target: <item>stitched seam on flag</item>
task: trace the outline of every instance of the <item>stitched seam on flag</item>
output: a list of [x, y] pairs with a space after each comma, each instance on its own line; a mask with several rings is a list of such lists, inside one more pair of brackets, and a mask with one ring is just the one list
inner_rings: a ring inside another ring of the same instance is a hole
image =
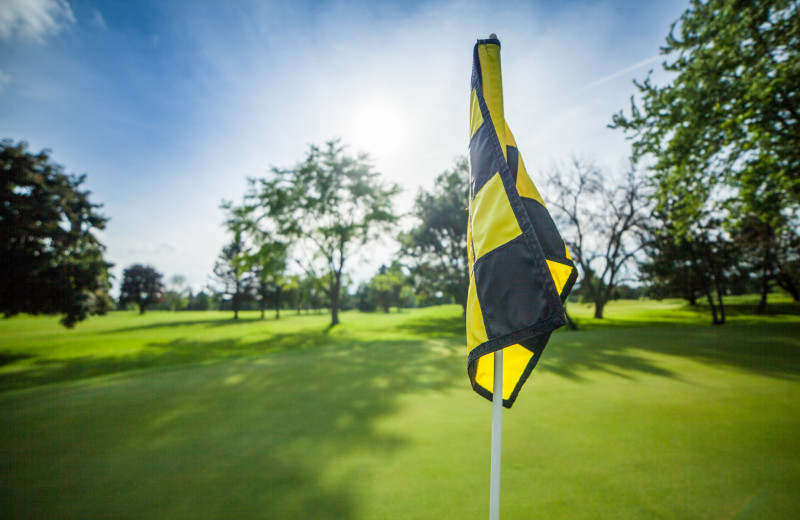
[[577, 280], [578, 274], [577, 269], [573, 267], [573, 270], [570, 275], [560, 295], [562, 301], [562, 305], [566, 303], [566, 300], [573, 287]]
[[[491, 115], [484, 99], [482, 85], [477, 85], [476, 91], [481, 111], [490, 136], [489, 143], [490, 150], [494, 153], [494, 160], [499, 163], [498, 172], [501, 176], [506, 194], [521, 230], [526, 244], [534, 260], [535, 268], [540, 278], [546, 277], [553, 280], [544, 261], [544, 254], [527, 213], [524, 209], [520, 196], [516, 191], [515, 181], [512, 177], [506, 160], [500, 148], [499, 138], [496, 133]], [[563, 304], [559, 295], [555, 289], [555, 284], [543, 284], [545, 297], [550, 311], [556, 313], [563, 312]], [[537, 256], [537, 248], [542, 254]]]
[[[503, 406], [506, 408], [511, 408], [523, 386], [532, 373], [540, 358], [543, 352], [547, 342], [539, 351], [531, 350], [532, 356], [525, 369], [519, 379], [508, 399], [503, 399]], [[488, 400], [493, 400], [493, 393], [476, 382], [472, 377], [470, 373], [473, 364], [477, 364], [478, 358], [501, 349], [498, 348], [478, 355], [473, 359], [471, 352], [468, 363], [468, 372], [472, 385], [474, 391]], [[534, 335], [548, 334], [548, 339], [553, 330], [540, 332]], [[518, 340], [506, 346], [510, 346], [518, 343], [522, 340]], [[474, 352], [487, 343], [473, 350]]]
[[544, 347], [538, 351], [540, 352], [533, 351], [533, 355], [525, 370], [518, 380], [518, 382], [508, 399], [503, 399], [503, 406], [507, 408], [511, 408], [523, 386], [532, 373], [539, 360], [544, 349]]
[[[478, 261], [475, 257], [474, 240], [474, 231], [472, 227], [472, 223], [473, 217], [471, 210], [468, 221], [470, 242], [468, 245], [471, 249], [472, 264], [470, 266], [470, 283], [476, 283], [476, 293], [475, 298], [481, 313], [481, 321], [487, 337], [490, 335], [487, 329], [487, 324], [484, 316], [486, 316], [485, 310], [482, 304], [481, 299], [477, 294], [477, 284], [475, 276], [475, 265]], [[470, 200], [470, 208], [472, 208], [472, 200]]]
[[562, 312], [560, 315], [556, 314], [532, 325], [507, 334], [499, 337], [493, 338], [477, 346], [469, 353], [468, 362], [471, 362], [485, 355], [515, 344], [544, 332], [550, 332], [566, 324], [566, 320]]
[[570, 267], [574, 269], [575, 267], [574, 263], [570, 260], [563, 256], [555, 255], [557, 254], [544, 253], [545, 260], [548, 260], [559, 263], [566, 266]]

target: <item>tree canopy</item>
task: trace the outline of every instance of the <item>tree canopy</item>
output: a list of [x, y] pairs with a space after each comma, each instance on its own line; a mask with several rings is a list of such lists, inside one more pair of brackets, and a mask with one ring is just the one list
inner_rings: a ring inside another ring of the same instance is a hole
[[138, 304], [140, 314], [145, 314], [146, 307], [160, 302], [164, 294], [164, 285], [162, 281], [163, 275], [154, 268], [150, 266], [145, 266], [138, 264], [134, 264], [124, 270], [120, 293], [119, 301], [123, 304], [131, 302]]
[[440, 292], [452, 298], [465, 309], [469, 277], [466, 253], [468, 216], [467, 206], [469, 187], [469, 167], [466, 157], [457, 158], [453, 167], [437, 176], [432, 193], [421, 189], [416, 198], [413, 213], [417, 220], [414, 228], [400, 235], [401, 255], [410, 266], [416, 289], [421, 294], [436, 294]]
[[259, 226], [292, 246], [293, 257], [310, 278], [323, 281], [320, 288], [328, 298], [331, 306], [331, 326], [339, 323], [338, 313], [342, 286], [342, 277], [347, 260], [371, 240], [379, 239], [397, 220], [392, 204], [394, 196], [400, 191], [397, 185], [384, 182], [373, 168], [367, 154], [348, 155], [339, 140], [332, 140], [321, 146], [311, 145], [304, 160], [291, 169], [272, 168], [270, 177], [250, 180], [250, 191], [246, 197], [245, 207], [249, 209], [251, 219]]
[[[632, 97], [630, 113], [616, 113], [611, 126], [622, 129], [633, 142], [634, 158], [649, 160], [658, 208], [669, 222], [673, 240], [691, 240], [705, 233], [702, 229], [710, 220], [721, 223], [716, 236], [725, 240], [728, 233], [758, 241], [748, 245], [761, 251], [760, 269], [765, 288], [771, 279], [796, 295], [800, 277], [789, 260], [778, 263], [777, 259], [792, 259], [799, 251], [785, 249], [795, 244], [800, 210], [800, 130], [798, 126], [800, 71], [800, 17], [796, 0], [693, 0], [680, 19], [673, 24], [661, 53], [666, 55], [664, 66], [672, 81], [659, 87], [649, 78], [635, 83], [640, 101]], [[751, 233], [754, 218], [761, 222], [759, 233]]]
[[21, 313], [42, 314], [63, 314], [62, 324], [69, 327], [93, 314], [104, 314], [110, 306], [108, 269], [113, 265], [103, 259], [105, 248], [98, 240], [95, 233], [104, 229], [108, 219], [97, 211], [102, 206], [89, 201], [90, 191], [80, 190], [87, 177], [65, 174], [63, 167], [53, 162], [47, 149], [35, 155], [28, 151], [26, 142], [13, 143], [9, 138], [0, 141], [0, 170], [2, 177], [0, 192], [0, 309], [6, 317]]

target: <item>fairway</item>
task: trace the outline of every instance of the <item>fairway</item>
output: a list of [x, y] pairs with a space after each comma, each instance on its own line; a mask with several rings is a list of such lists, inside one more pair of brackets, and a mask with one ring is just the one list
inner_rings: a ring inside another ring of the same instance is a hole
[[[224, 313], [115, 313], [63, 331], [55, 318], [18, 317], [0, 322], [0, 414], [2, 418], [0, 510], [6, 518], [55, 518], [482, 519], [487, 517], [491, 404], [471, 391], [466, 373], [466, 351], [460, 307], [447, 306], [388, 314], [343, 313], [341, 326], [328, 330], [326, 316], [284, 314], [279, 321], [247, 314], [237, 323]], [[568, 309], [585, 330], [556, 332], [514, 407], [504, 412], [502, 518], [615, 519], [784, 519], [797, 517], [800, 505], [800, 308], [785, 301], [773, 306], [774, 314], [752, 317], [746, 302], [730, 307], [731, 322], [723, 327], [707, 326], [708, 316], [675, 302], [612, 302], [602, 323], [592, 322], [588, 307], [572, 304]]]

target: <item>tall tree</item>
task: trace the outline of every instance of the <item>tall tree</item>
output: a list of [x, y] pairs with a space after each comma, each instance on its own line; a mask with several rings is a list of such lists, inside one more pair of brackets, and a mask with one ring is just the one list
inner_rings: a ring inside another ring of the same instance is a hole
[[0, 142], [0, 311], [7, 317], [20, 313], [41, 314], [63, 314], [62, 324], [69, 327], [93, 314], [104, 314], [110, 306], [108, 269], [112, 266], [102, 258], [105, 248], [96, 238], [96, 232], [104, 229], [108, 219], [97, 212], [101, 205], [89, 201], [90, 192], [80, 189], [87, 176], [66, 175], [62, 166], [53, 162], [47, 149], [36, 154], [29, 153], [26, 142], [14, 143], [7, 138]]
[[558, 223], [569, 252], [582, 271], [580, 290], [589, 294], [595, 306], [594, 318], [602, 319], [605, 304], [610, 300], [617, 285], [623, 282], [627, 269], [634, 267], [634, 260], [642, 247], [638, 235], [646, 214], [649, 199], [645, 196], [643, 182], [632, 164], [628, 167], [622, 180], [616, 182], [604, 177], [599, 169], [589, 161], [573, 158], [569, 167], [557, 168], [549, 177], [551, 198], [549, 204], [554, 208], [553, 215]]
[[[632, 99], [630, 114], [620, 113], [614, 116], [612, 127], [623, 129], [633, 141], [634, 156], [649, 158], [657, 191], [655, 197], [661, 210], [667, 206], [662, 202], [672, 194], [703, 207], [682, 206], [689, 211], [669, 217], [675, 221], [685, 220], [675, 230], [681, 234], [690, 224], [694, 214], [726, 208], [730, 212], [718, 220], [734, 234], [736, 226], [748, 226], [743, 232], [760, 243], [762, 288], [768, 287], [771, 278], [792, 279], [794, 275], [786, 270], [790, 263], [775, 264], [776, 259], [793, 256], [790, 252], [775, 249], [787, 242], [776, 238], [798, 227], [797, 210], [800, 205], [800, 98], [797, 87], [800, 82], [800, 17], [797, 0], [692, 0], [689, 7], [672, 27], [662, 51], [667, 57], [664, 67], [672, 79], [668, 85], [656, 86], [649, 78], [635, 83], [641, 102]], [[697, 193], [706, 193], [717, 186], [716, 195], [697, 197]], [[762, 223], [753, 228], [753, 216]]]
[[399, 191], [399, 186], [382, 181], [365, 154], [354, 156], [348, 155], [339, 140], [332, 140], [321, 146], [312, 145], [303, 161], [293, 168], [287, 169], [272, 168], [271, 177], [264, 179], [251, 179], [251, 188], [246, 203], [255, 209], [258, 219], [269, 221], [265, 225], [273, 227], [276, 235], [292, 243], [298, 264], [312, 279], [325, 281], [320, 287], [330, 301], [331, 327], [339, 323], [339, 305], [346, 262], [368, 242], [378, 238], [395, 224], [396, 218], [392, 206], [392, 200]]
[[271, 240], [265, 237], [261, 241], [259, 249], [249, 256], [248, 262], [256, 282], [262, 320], [264, 317], [264, 313], [267, 300], [272, 299], [274, 303], [276, 320], [280, 318], [280, 310], [282, 303], [284, 291], [292, 287], [295, 282], [294, 278], [287, 274], [287, 252], [288, 248], [286, 244], [279, 241]]
[[119, 300], [122, 305], [131, 302], [138, 304], [140, 314], [144, 314], [147, 306], [158, 303], [162, 300], [164, 292], [164, 285], [162, 281], [163, 275], [150, 266], [145, 266], [138, 264], [134, 264], [124, 270]]
[[417, 219], [416, 225], [409, 231], [400, 235], [402, 258], [409, 264], [417, 292], [424, 294], [435, 294], [441, 292], [460, 304], [465, 313], [469, 278], [466, 252], [468, 219], [469, 167], [466, 157], [456, 158], [454, 166], [436, 177], [433, 192], [420, 191], [415, 201], [413, 213]]
[[219, 285], [217, 292], [231, 298], [234, 315], [234, 319], [238, 321], [238, 313], [243, 299], [249, 294], [252, 289], [253, 280], [248, 261], [249, 248], [244, 242], [241, 230], [234, 230], [234, 237], [228, 245], [224, 246], [215, 264], [213, 271], [215, 280]]

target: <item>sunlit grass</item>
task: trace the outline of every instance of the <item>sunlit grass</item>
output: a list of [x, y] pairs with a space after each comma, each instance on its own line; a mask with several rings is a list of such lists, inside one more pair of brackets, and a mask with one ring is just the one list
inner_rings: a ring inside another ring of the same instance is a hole
[[[343, 313], [341, 326], [328, 330], [328, 316], [282, 314], [281, 320], [260, 321], [253, 312], [234, 323], [229, 313], [115, 313], [64, 331], [53, 318], [20, 317], [0, 322], [4, 393], [0, 393], [2, 510], [8, 518], [134, 518], [399, 519], [483, 518], [487, 517], [491, 404], [472, 392], [467, 379], [463, 322], [459, 306], [447, 306], [386, 314]], [[709, 325], [708, 313], [686, 308], [682, 302], [612, 302], [602, 323], [591, 320], [591, 308], [570, 306], [583, 331], [557, 331], [513, 408], [504, 413], [502, 513], [504, 518], [635, 519], [793, 518], [800, 507], [800, 307], [784, 300], [772, 315], [752, 316], [746, 313], [753, 300], [746, 298], [730, 306], [731, 322], [723, 327]]]

